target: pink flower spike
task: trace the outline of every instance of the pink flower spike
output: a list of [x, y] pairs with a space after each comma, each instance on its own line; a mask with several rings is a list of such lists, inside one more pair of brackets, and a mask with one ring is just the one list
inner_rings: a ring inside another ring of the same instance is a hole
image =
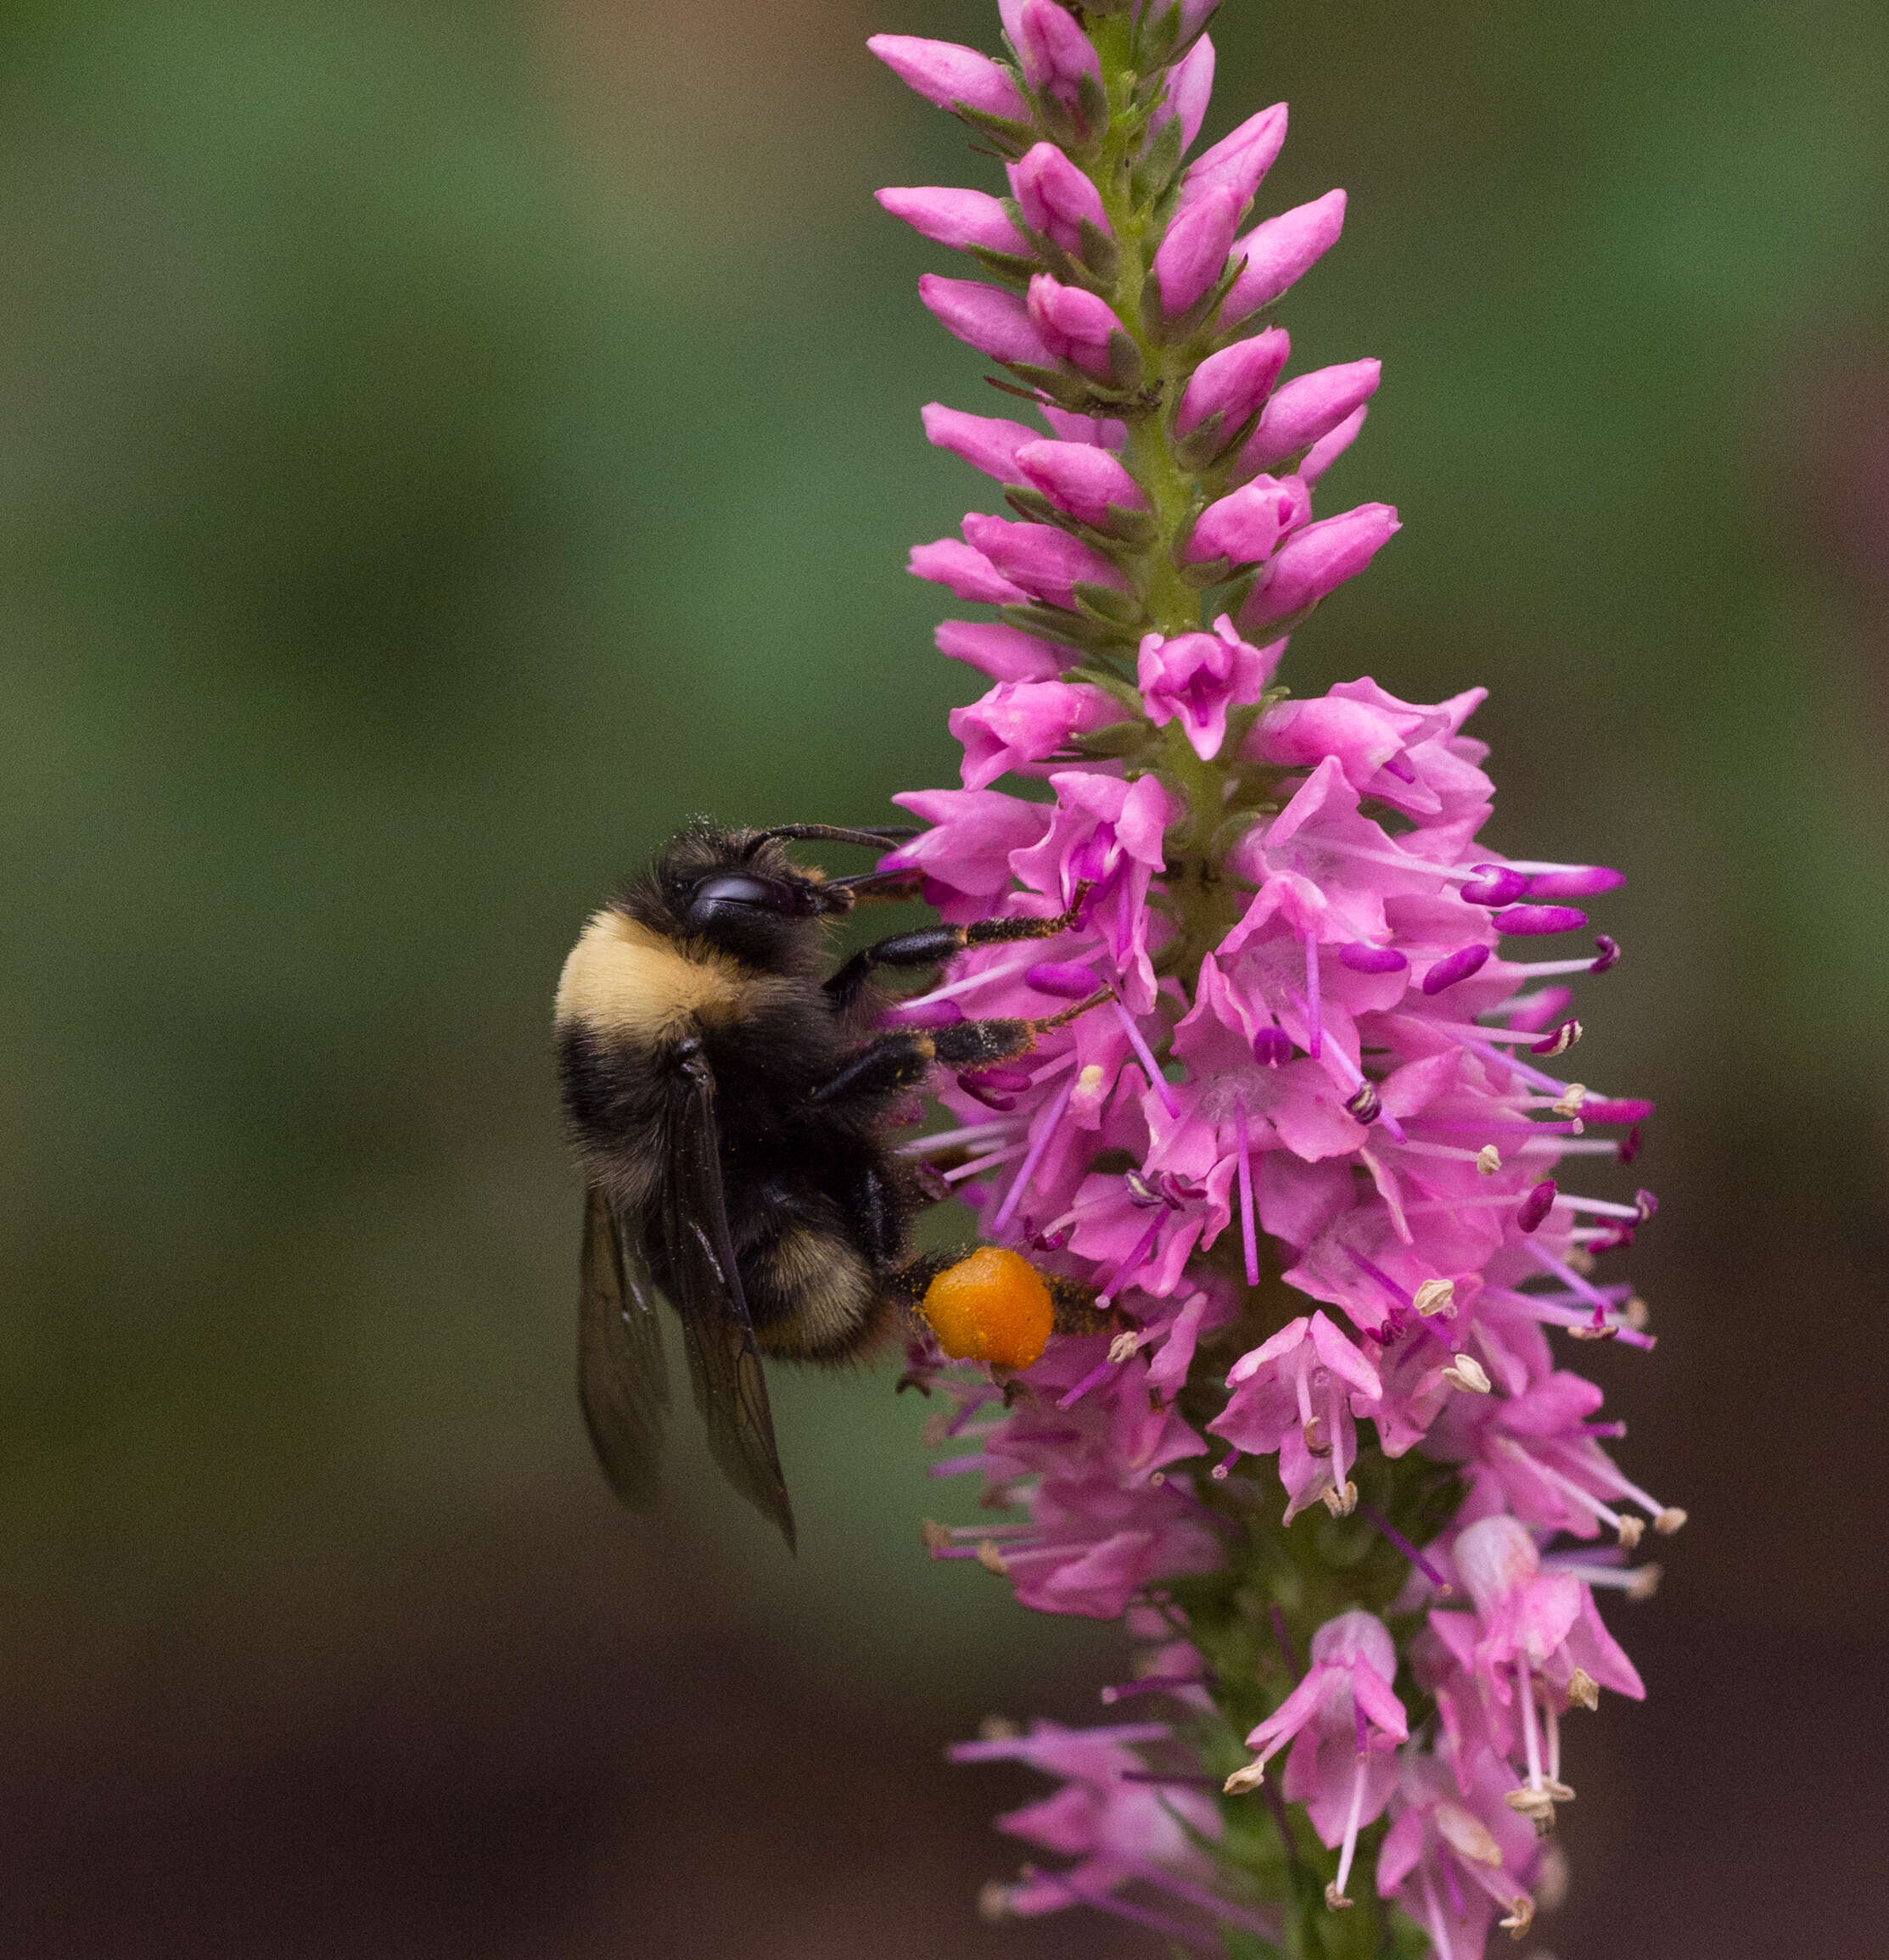
[[1346, 209], [1346, 193], [1340, 188], [1266, 221], [1238, 241], [1233, 249], [1243, 267], [1222, 304], [1219, 316], [1224, 332], [1281, 297], [1336, 243], [1342, 231]]
[[1030, 280], [1025, 321], [1044, 352], [1039, 357], [1041, 364], [1069, 363], [1096, 379], [1109, 380], [1113, 371], [1112, 349], [1117, 335], [1127, 339], [1116, 315], [1103, 300], [1081, 288], [1065, 285], [1047, 275], [1040, 273]]
[[939, 651], [1000, 681], [1045, 680], [1056, 679], [1071, 662], [1068, 651], [1006, 624], [945, 620], [936, 629], [933, 639]]
[[921, 412], [928, 440], [935, 445], [947, 450], [1002, 484], [1018, 484], [1026, 480], [1017, 457], [1020, 449], [1038, 440], [1036, 433], [1027, 426], [1001, 418], [975, 416], [932, 402]]
[[1146, 512], [1149, 501], [1138, 483], [1111, 451], [1089, 444], [1045, 441], [1032, 437], [1028, 446], [1018, 449], [1015, 460], [1022, 479], [1043, 493], [1062, 511], [1096, 528], [1107, 529], [1113, 512], [1127, 514]]
[[1235, 226], [1252, 201], [1259, 183], [1282, 147], [1287, 132], [1288, 106], [1281, 102], [1248, 118], [1225, 137], [1201, 154], [1185, 174], [1177, 207], [1182, 212], [1219, 190], [1225, 190], [1233, 199]]
[[1195, 371], [1176, 412], [1175, 428], [1181, 436], [1190, 435], [1209, 417], [1219, 415], [1220, 428], [1230, 440], [1259, 408], [1272, 389], [1290, 353], [1290, 338], [1284, 329], [1274, 326], [1207, 357]]
[[896, 188], [883, 188], [875, 193], [876, 199], [888, 213], [903, 220], [929, 240], [957, 250], [981, 249], [1026, 259], [1033, 255], [1029, 244], [1015, 228], [999, 199], [973, 189], [950, 187]]
[[975, 350], [999, 361], [1051, 367], [1056, 361], [1032, 322], [1031, 313], [1023, 299], [976, 281], [956, 280], [926, 273], [918, 281], [921, 300], [947, 330]]
[[1005, 0], [1000, 10], [1022, 63], [1025, 81], [1039, 95], [1048, 93], [1072, 111], [1077, 107], [1081, 82], [1087, 77], [1098, 90], [1101, 85], [1101, 61], [1093, 46], [1068, 12], [1052, 0], [1025, 0], [1019, 8], [1014, 0]]
[[1182, 127], [1182, 154], [1191, 148], [1197, 137], [1210, 101], [1215, 67], [1215, 52], [1210, 37], [1202, 34], [1188, 53], [1169, 71], [1166, 98], [1150, 119], [1150, 136], [1156, 134], [1178, 115]]
[[1150, 272], [1158, 287], [1163, 318], [1171, 322], [1186, 314], [1218, 280], [1225, 268], [1243, 207], [1230, 189], [1215, 187], [1176, 214], [1155, 255]]
[[1245, 475], [1274, 468], [1332, 432], [1376, 393], [1381, 377], [1381, 363], [1373, 358], [1313, 371], [1281, 384], [1272, 394], [1254, 434], [1240, 454], [1239, 468]]
[[913, 90], [938, 107], [954, 109], [961, 106], [1007, 120], [1028, 123], [1031, 112], [1008, 73], [1000, 64], [975, 50], [958, 44], [911, 36], [881, 34], [867, 38], [866, 48]]
[[1055, 143], [1039, 143], [1017, 162], [1006, 166], [1007, 175], [1024, 221], [1033, 231], [1049, 239], [1073, 257], [1081, 258], [1084, 246], [1082, 227], [1085, 221], [1106, 238], [1113, 235], [1102, 200], [1092, 181]]
[[1242, 609], [1240, 623], [1245, 630], [1257, 631], [1319, 602], [1338, 585], [1359, 574], [1400, 527], [1394, 508], [1374, 502], [1305, 526], [1287, 540], [1270, 563], [1270, 571]]

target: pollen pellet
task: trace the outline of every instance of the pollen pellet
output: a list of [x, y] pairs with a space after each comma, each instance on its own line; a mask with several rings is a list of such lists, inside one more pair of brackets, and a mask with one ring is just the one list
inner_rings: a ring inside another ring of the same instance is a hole
[[945, 1354], [954, 1358], [982, 1360], [1014, 1369], [1028, 1367], [1041, 1356], [1052, 1328], [1053, 1302], [1045, 1281], [1028, 1261], [1012, 1251], [984, 1246], [933, 1278], [925, 1294], [922, 1309]]

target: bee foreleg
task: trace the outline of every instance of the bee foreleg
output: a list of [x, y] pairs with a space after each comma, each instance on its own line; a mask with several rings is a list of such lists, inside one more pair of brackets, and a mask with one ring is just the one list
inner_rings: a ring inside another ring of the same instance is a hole
[[916, 967], [938, 966], [967, 947], [1053, 938], [1076, 924], [1090, 887], [1086, 882], [1077, 888], [1072, 904], [1064, 912], [1049, 918], [1008, 917], [986, 920], [963, 926], [941, 926], [888, 937], [855, 953], [826, 983], [825, 992], [840, 1011], [851, 1007], [877, 966]]

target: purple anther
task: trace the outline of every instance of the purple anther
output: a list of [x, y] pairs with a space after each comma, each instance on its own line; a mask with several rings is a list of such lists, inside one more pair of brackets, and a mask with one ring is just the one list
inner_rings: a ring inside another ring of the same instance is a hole
[[1542, 1056], [1553, 1056], [1561, 1054], [1579, 1038], [1582, 1031], [1578, 1020], [1568, 1019], [1561, 1022], [1542, 1039], [1529, 1044], [1531, 1052]]
[[1575, 907], [1548, 905], [1514, 905], [1495, 915], [1494, 921], [1502, 933], [1523, 936], [1542, 936], [1580, 929], [1588, 923], [1585, 913]]
[[1393, 948], [1372, 946], [1359, 941], [1341, 947], [1337, 955], [1340, 964], [1353, 971], [1367, 973], [1384, 973], [1404, 970], [1409, 965], [1407, 956]]
[[1394, 755], [1386, 760], [1382, 766], [1385, 772], [1406, 783], [1414, 783], [1417, 779], [1416, 770], [1408, 759], [1400, 755]]
[[1097, 991], [1103, 984], [1089, 966], [1079, 963], [1043, 963], [1030, 966], [1023, 976], [1027, 985], [1034, 990], [1062, 998], [1083, 999]]
[[1600, 973], [1609, 970], [1618, 962], [1622, 955], [1622, 950], [1617, 942], [1610, 936], [1603, 934], [1596, 937], [1597, 956], [1588, 970], [1592, 973]]
[[1149, 1184], [1142, 1173], [1135, 1169], [1131, 1169], [1124, 1173], [1130, 1203], [1140, 1208], [1151, 1208], [1167, 1205], [1169, 1201], [1160, 1190]]
[[956, 1000], [950, 1000], [930, 1001], [921, 999], [910, 1003], [895, 1004], [881, 1016], [881, 1026], [934, 1028], [960, 1024], [964, 1019], [964, 1014]]
[[1017, 1098], [1012, 1095], [1006, 1095], [987, 1089], [971, 1076], [961, 1074], [957, 1078], [957, 1086], [983, 1105], [1001, 1113], [1006, 1113], [1017, 1108]]
[[1032, 1086], [1033, 1077], [1029, 1070], [998, 1066], [988, 1066], [958, 1077], [961, 1085], [966, 1085], [973, 1081], [978, 1086], [1001, 1093], [1020, 1092]]
[[1605, 1235], [1591, 1241], [1588, 1248], [1594, 1255], [1632, 1246], [1635, 1241], [1636, 1229], [1635, 1225], [1622, 1223]]
[[1617, 1145], [1617, 1161], [1623, 1165], [1632, 1163], [1640, 1152], [1642, 1146], [1642, 1127], [1636, 1123]]
[[1505, 866], [1485, 864], [1472, 867], [1477, 876], [1460, 887], [1460, 895], [1470, 903], [1494, 907], [1507, 905], [1531, 890], [1532, 882], [1527, 875]]
[[1359, 1122], [1367, 1125], [1376, 1121], [1382, 1113], [1382, 1102], [1375, 1085], [1367, 1081], [1363, 1083], [1345, 1104], [1346, 1110]]
[[1529, 887], [1533, 896], [1546, 899], [1578, 899], [1595, 896], [1621, 886], [1625, 881], [1623, 873], [1605, 866], [1568, 866], [1552, 871], [1538, 872], [1532, 876]]
[[1490, 949], [1487, 945], [1471, 944], [1459, 948], [1431, 966], [1421, 982], [1421, 991], [1427, 995], [1433, 995], [1478, 972], [1489, 958]]
[[1066, 1229], [1045, 1235], [1040, 1230], [1031, 1234], [1029, 1241], [1032, 1248], [1040, 1252], [1051, 1252], [1061, 1250], [1067, 1244], [1068, 1235]]
[[1640, 1221], [1643, 1224], [1650, 1221], [1658, 1210], [1658, 1200], [1656, 1194], [1642, 1187], [1636, 1190], [1634, 1199]]
[[1625, 1123], [1638, 1124], [1651, 1117], [1656, 1106], [1652, 1101], [1642, 1099], [1612, 1099], [1589, 1096], [1580, 1105], [1580, 1114], [1584, 1122], [1603, 1124]]
[[1262, 1029], [1253, 1038], [1253, 1046], [1255, 1059], [1264, 1066], [1276, 1067], [1290, 1059], [1292, 1052], [1291, 1039], [1281, 1028], [1273, 1025]]
[[1516, 1221], [1518, 1229], [1524, 1234], [1533, 1233], [1547, 1217], [1557, 1197], [1557, 1186], [1553, 1179], [1544, 1179], [1534, 1186], [1526, 1196], [1517, 1211]]

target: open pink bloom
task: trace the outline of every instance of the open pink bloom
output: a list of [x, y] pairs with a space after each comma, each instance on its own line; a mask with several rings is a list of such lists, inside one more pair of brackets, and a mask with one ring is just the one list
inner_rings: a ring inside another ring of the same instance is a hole
[[1248, 645], [1236, 634], [1230, 619], [1222, 614], [1212, 632], [1197, 632], [1165, 638], [1158, 633], [1146, 635], [1140, 645], [1137, 677], [1150, 720], [1161, 726], [1178, 717], [1192, 748], [1205, 759], [1217, 754], [1225, 739], [1229, 708], [1258, 703], [1282, 649], [1275, 646], [1263, 651]]
[[1109, 697], [1096, 688], [1053, 681], [1002, 683], [971, 706], [952, 711], [949, 720], [952, 734], [965, 745], [962, 777], [967, 789], [981, 789], [1010, 770], [1027, 770], [1062, 749], [1075, 732], [1097, 728], [1118, 718], [1119, 710]]
[[1336, 1880], [1327, 1893], [1328, 1902], [1344, 1899], [1359, 1830], [1382, 1814], [1398, 1778], [1394, 1750], [1409, 1738], [1405, 1711], [1391, 1687], [1396, 1671], [1395, 1646], [1382, 1621], [1368, 1612], [1354, 1610], [1324, 1623], [1312, 1637], [1310, 1668], [1275, 1711], [1249, 1732], [1246, 1744], [1258, 1752], [1253, 1762], [1229, 1779], [1229, 1790], [1247, 1790], [1259, 1784], [1270, 1757], [1291, 1743], [1282, 1793], [1291, 1800], [1304, 1803], [1322, 1843], [1342, 1848]]
[[1438, 1960], [1482, 1960], [1489, 1927], [1496, 1920], [1518, 1937], [1527, 1929], [1535, 1909], [1526, 1883], [1539, 1860], [1539, 1847], [1532, 1828], [1502, 1800], [1507, 1778], [1505, 1767], [1486, 1750], [1477, 1752], [1467, 1783], [1460, 1783], [1438, 1757], [1406, 1751], [1391, 1806], [1393, 1820], [1378, 1853], [1376, 1885], [1381, 1897], [1397, 1898], [1407, 1913], [1430, 1935]]
[[1287, 1524], [1309, 1504], [1323, 1498], [1336, 1515], [1347, 1515], [1357, 1501], [1348, 1472], [1357, 1454], [1354, 1404], [1379, 1397], [1382, 1386], [1375, 1369], [1321, 1311], [1293, 1321], [1235, 1364], [1226, 1377], [1233, 1392], [1224, 1412], [1207, 1426], [1245, 1454], [1280, 1454], [1280, 1476], [1288, 1492]]

